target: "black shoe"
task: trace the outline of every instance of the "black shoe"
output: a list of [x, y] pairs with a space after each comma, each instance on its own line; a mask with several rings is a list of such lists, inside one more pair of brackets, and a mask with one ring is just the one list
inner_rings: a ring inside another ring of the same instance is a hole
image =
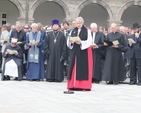
[[17, 78], [16, 76], [14, 80], [18, 80], [18, 76]]
[[99, 80], [95, 80], [95, 82], [93, 83], [99, 84]]
[[40, 82], [40, 79], [37, 79], [37, 82]]
[[6, 76], [6, 80], [10, 80], [10, 76]]
[[118, 81], [114, 81], [113, 83], [114, 85], [118, 85], [120, 83]]
[[108, 81], [110, 82], [105, 82], [108, 84], [113, 84], [113, 81]]
[[50, 82], [55, 82], [55, 80], [48, 79], [45, 81]]
[[92, 83], [100, 84], [99, 83], [100, 81], [94, 78], [92, 78]]
[[135, 80], [134, 81], [130, 81], [129, 85], [136, 85], [137, 83]]
[[140, 86], [141, 86], [141, 81], [138, 81], [137, 85]]

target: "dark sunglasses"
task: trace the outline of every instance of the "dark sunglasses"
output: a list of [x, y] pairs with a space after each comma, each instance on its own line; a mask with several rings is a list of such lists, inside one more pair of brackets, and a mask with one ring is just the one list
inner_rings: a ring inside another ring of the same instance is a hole
[[23, 28], [26, 29], [30, 29], [28, 28]]

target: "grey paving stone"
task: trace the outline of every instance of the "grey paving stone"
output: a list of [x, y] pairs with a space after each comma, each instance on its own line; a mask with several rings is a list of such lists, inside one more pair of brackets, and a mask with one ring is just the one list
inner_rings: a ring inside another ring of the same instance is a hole
[[[12, 81], [0, 81], [0, 113], [104, 113], [137, 113], [141, 113], [141, 87], [137, 86], [138, 85], [131, 86], [127, 84], [111, 85], [106, 85], [104, 81], [99, 84], [93, 84], [93, 86], [92, 91], [76, 91], [71, 95], [63, 94], [63, 91], [67, 90], [66, 89], [66, 79], [64, 82], [60, 83], [49, 83], [44, 81], [38, 82], [34, 82], [26, 81], [26, 80], [18, 82], [19, 81], [10, 80]], [[126, 81], [129, 82], [129, 79]]]

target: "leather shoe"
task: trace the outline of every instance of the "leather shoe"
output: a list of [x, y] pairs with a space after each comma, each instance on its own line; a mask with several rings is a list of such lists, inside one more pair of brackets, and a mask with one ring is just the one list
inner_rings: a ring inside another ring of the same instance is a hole
[[138, 81], [137, 85], [140, 86], [141, 86], [141, 81]]
[[114, 81], [113, 85], [114, 83], [114, 85], [118, 85], [119, 82], [118, 81]]
[[108, 81], [110, 82], [105, 82], [108, 84], [113, 84], [113, 81]]
[[129, 85], [136, 85], [137, 83], [135, 80], [134, 81], [130, 81]]

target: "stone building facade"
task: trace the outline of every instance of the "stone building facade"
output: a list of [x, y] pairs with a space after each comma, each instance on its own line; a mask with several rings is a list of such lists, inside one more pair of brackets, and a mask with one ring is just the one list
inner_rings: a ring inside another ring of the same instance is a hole
[[44, 25], [49, 24], [51, 24], [51, 20], [55, 19], [59, 19], [61, 22], [65, 21], [65, 20], [70, 22], [76, 18], [76, 17], [81, 16], [84, 18], [86, 26], [88, 26], [92, 22], [96, 22], [98, 25], [103, 26], [108, 26], [112, 23], [114, 22], [118, 24], [119, 25], [124, 25], [128, 27], [129, 27], [135, 22], [139, 22], [137, 23], [141, 24], [141, 0], [0, 0], [0, 15], [1, 13], [0, 21], [0, 25], [4, 24], [6, 22], [13, 24], [18, 20], [22, 22], [20, 23], [25, 23], [40, 22]]

